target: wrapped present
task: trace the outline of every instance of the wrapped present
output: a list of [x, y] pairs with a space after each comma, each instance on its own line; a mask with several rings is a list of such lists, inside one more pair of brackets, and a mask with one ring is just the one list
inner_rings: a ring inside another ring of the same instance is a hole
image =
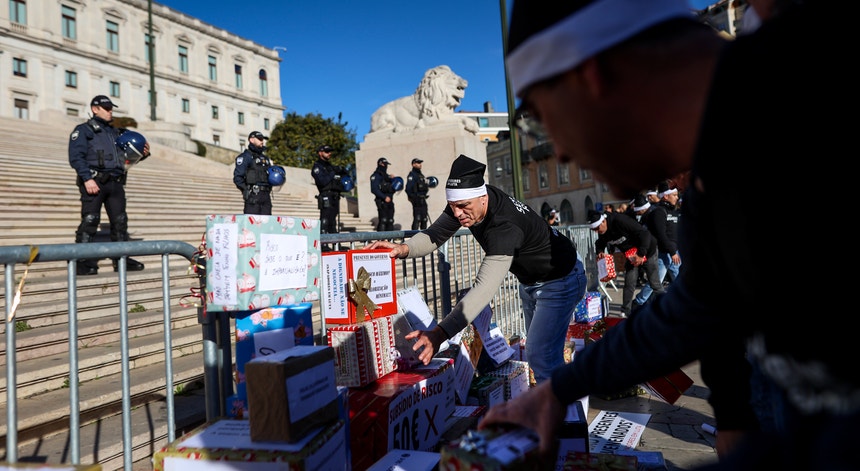
[[410, 450], [401, 450], [392, 450], [375, 463], [366, 470], [369, 471], [437, 471], [440, 457], [438, 452], [426, 452]]
[[588, 323], [599, 319], [603, 317], [603, 314], [601, 300], [601, 294], [597, 291], [589, 291], [584, 294], [583, 299], [579, 301], [574, 310], [574, 323]]
[[514, 360], [510, 360], [496, 369], [485, 373], [489, 376], [500, 378], [504, 381], [504, 388], [505, 400], [509, 400], [518, 396], [529, 389], [530, 383], [528, 363]]
[[490, 407], [505, 401], [505, 381], [500, 377], [489, 375], [483, 375], [473, 379], [468, 393], [467, 404], [472, 404]]
[[231, 312], [254, 311], [265, 307], [317, 301], [320, 295], [320, 232], [318, 220], [296, 218], [288, 216], [244, 215], [208, 215], [206, 219], [205, 243], [207, 248], [206, 259], [206, 310], [213, 312], [227, 311]]
[[[624, 253], [627, 260], [632, 260], [637, 254], [637, 247], [636, 249], [635, 247], [628, 250]], [[647, 257], [643, 256], [642, 259], [643, 262], [647, 260]]]
[[664, 401], [670, 404], [674, 404], [686, 390], [690, 388], [693, 384], [693, 380], [681, 370], [679, 369], [669, 374], [662, 376], [646, 382], [642, 385], [646, 391]]
[[613, 257], [604, 257], [597, 260], [598, 277], [601, 282], [607, 282], [612, 280], [616, 278], [616, 272], [615, 265]]
[[245, 382], [245, 366], [247, 362], [256, 357], [299, 345], [310, 346], [314, 344], [312, 313], [312, 303], [299, 303], [294, 305], [269, 307], [255, 311], [242, 313], [235, 319], [235, 357], [234, 368], [236, 391], [227, 401], [227, 417], [247, 418], [247, 394]]
[[538, 435], [532, 430], [520, 427], [511, 428], [491, 427], [480, 431], [471, 430], [456, 440], [450, 441], [441, 448], [440, 468], [449, 471], [469, 471], [473, 470], [494, 471], [536, 471], [541, 469], [538, 453], [539, 439]]
[[274, 441], [295, 442], [307, 435], [311, 430], [338, 420], [338, 390], [335, 381], [333, 348], [326, 346], [297, 346], [291, 348], [255, 358], [246, 364], [246, 374], [251, 440], [256, 441]]
[[390, 320], [387, 316], [356, 324], [327, 327], [327, 342], [335, 351], [335, 364], [336, 380], [338, 385], [350, 387], [360, 387], [365, 386], [396, 369], [396, 359], [392, 353], [395, 343], [393, 328]]
[[446, 421], [444, 431], [439, 441], [439, 447], [452, 440], [457, 439], [469, 430], [476, 429], [479, 421], [488, 409], [486, 406], [476, 405], [457, 405], [451, 415]]
[[407, 371], [395, 371], [362, 388], [351, 388], [349, 397], [350, 419], [349, 423], [352, 449], [352, 468], [363, 471], [391, 450], [402, 449], [425, 451], [435, 451], [446, 421], [455, 409], [453, 385], [453, 366], [451, 360], [435, 358], [430, 363]]
[[[330, 282], [327, 286], [334, 286], [335, 293], [323, 294], [331, 300], [325, 315], [325, 323], [330, 324], [353, 324], [380, 317], [396, 314], [398, 310], [394, 260], [388, 256], [390, 250], [384, 249], [370, 250], [364, 249], [348, 250], [345, 255], [332, 255], [332, 259], [326, 258], [326, 262], [332, 264], [329, 268]], [[345, 260], [346, 265], [345, 280], [340, 271]], [[346, 294], [346, 313], [342, 309], [344, 301], [341, 292]], [[345, 289], [341, 288], [344, 281]]]
[[343, 251], [334, 251], [321, 253], [321, 276], [320, 310], [325, 323], [337, 324], [347, 322], [350, 318], [348, 288], [348, 281], [347, 252]]
[[637, 471], [638, 461], [635, 456], [619, 455], [604, 453], [570, 452], [567, 457], [562, 468], [563, 471], [603, 471], [607, 470], [618, 471]]
[[345, 439], [346, 424], [339, 419], [328, 426], [317, 429], [296, 443], [255, 442], [250, 439], [250, 421], [244, 420], [219, 418], [205, 423], [162, 448], [153, 455], [153, 471], [185, 471], [191, 468], [192, 462], [197, 463], [193, 469], [204, 469], [200, 462], [210, 462], [214, 465], [228, 463], [230, 471], [281, 471], [285, 469], [307, 471], [341, 469], [346, 461], [348, 444]]

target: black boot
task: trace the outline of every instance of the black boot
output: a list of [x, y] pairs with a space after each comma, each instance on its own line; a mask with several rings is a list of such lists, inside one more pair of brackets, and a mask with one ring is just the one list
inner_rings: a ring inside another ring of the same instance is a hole
[[[129, 257], [126, 262], [126, 271], [142, 271], [145, 267], [143, 263], [137, 261]], [[114, 259], [112, 260], [113, 266], [113, 271], [115, 272], [119, 271], [118, 260]]]
[[98, 273], [98, 269], [97, 265], [92, 262], [88, 260], [76, 261], [76, 272], [78, 276], [96, 275]]

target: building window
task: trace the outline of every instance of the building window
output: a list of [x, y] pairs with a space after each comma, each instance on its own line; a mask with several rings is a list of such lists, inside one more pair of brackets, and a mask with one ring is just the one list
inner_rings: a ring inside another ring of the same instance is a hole
[[14, 99], [14, 117], [20, 119], [29, 120], [29, 104], [27, 100], [19, 99]]
[[76, 117], [80, 116], [79, 115], [79, 110], [76, 108], [75, 108], [70, 107], [66, 108], [66, 115]]
[[240, 139], [239, 142], [240, 150], [244, 151], [246, 147], [246, 142], [244, 139]]
[[548, 172], [546, 163], [541, 163], [538, 170], [539, 174], [538, 176], [539, 180], [539, 188], [544, 189], [549, 187], [548, 180]]
[[23, 59], [17, 58], [13, 58], [13, 75], [21, 77], [27, 77], [27, 61]]
[[116, 22], [108, 21], [106, 23], [106, 46], [109, 51], [115, 53], [119, 53], [119, 26]]
[[117, 82], [111, 81], [109, 84], [109, 92], [111, 97], [118, 98], [121, 96], [120, 93], [120, 84]]
[[68, 87], [73, 88], [77, 88], [77, 73], [72, 71], [65, 71], [65, 86]]
[[144, 50], [145, 63], [149, 64], [151, 61], [151, 51], [153, 51], [153, 39], [151, 35], [145, 33], [145, 52]]
[[581, 168], [580, 167], [579, 172], [580, 182], [590, 181], [591, 180], [591, 176], [589, 171]]
[[238, 112], [237, 118], [238, 120], [238, 124], [240, 125], [244, 125], [245, 123], [245, 116], [244, 112]]
[[61, 13], [62, 11], [61, 23], [61, 27], [63, 38], [72, 40], [76, 40], [76, 10], [66, 6], [62, 6]]
[[182, 112], [185, 113], [190, 113], [190, 100], [186, 98], [181, 99]]
[[213, 134], [213, 144], [217, 146], [220, 146], [220, 135], [215, 134], [214, 136]]
[[268, 96], [268, 90], [267, 75], [265, 69], [260, 69], [259, 73], [260, 87], [260, 92], [261, 96], [266, 97]]
[[489, 118], [485, 117], [478, 117], [478, 121], [479, 127], [484, 128], [490, 127], [489, 126]]
[[235, 84], [237, 89], [242, 89], [243, 85], [242, 70], [242, 66], [237, 64], [234, 67], [235, 80]]
[[523, 168], [522, 173], [522, 183], [523, 191], [530, 191], [530, 174], [529, 169], [525, 168]]
[[208, 58], [208, 72], [210, 81], [217, 81], [217, 61], [216, 57], [210, 55]]
[[212, 119], [219, 119], [219, 110], [218, 106], [213, 105], [211, 108], [212, 115]]
[[26, 10], [26, 2], [23, 0], [10, 0], [9, 4], [10, 22], [22, 25], [27, 25]]
[[570, 171], [568, 162], [557, 166], [558, 176], [558, 181], [559, 185], [568, 185], [570, 182]]
[[180, 72], [186, 74], [188, 73], [188, 50], [186, 46], [179, 45], [178, 48], [178, 62]]
[[270, 128], [270, 122], [269, 118], [264, 118], [264, 130], [269, 130]]

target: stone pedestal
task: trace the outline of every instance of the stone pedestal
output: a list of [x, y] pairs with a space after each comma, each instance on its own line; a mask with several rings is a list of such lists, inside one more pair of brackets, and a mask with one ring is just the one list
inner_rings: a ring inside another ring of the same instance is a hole
[[[356, 187], [358, 194], [358, 204], [359, 216], [364, 220], [372, 220], [375, 225], [377, 221], [377, 213], [374, 197], [370, 190], [370, 176], [377, 166], [376, 162], [381, 157], [386, 157], [391, 163], [388, 168], [389, 174], [403, 178], [405, 184], [408, 174], [412, 169], [411, 160], [416, 157], [423, 160], [422, 173], [427, 177], [434, 176], [439, 179], [439, 185], [429, 190], [428, 211], [430, 222], [434, 221], [446, 207], [445, 186], [452, 162], [461, 154], [487, 164], [486, 144], [474, 134], [465, 130], [460, 122], [452, 121], [410, 131], [399, 132], [379, 131], [367, 134], [356, 155]], [[412, 223], [412, 206], [403, 190], [395, 194], [395, 230], [410, 230]]]

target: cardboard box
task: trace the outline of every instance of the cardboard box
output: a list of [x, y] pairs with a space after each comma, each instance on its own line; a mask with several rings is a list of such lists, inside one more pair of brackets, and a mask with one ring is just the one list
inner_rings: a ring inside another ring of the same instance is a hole
[[437, 445], [440, 448], [450, 441], [457, 439], [470, 430], [477, 429], [478, 423], [488, 409], [486, 406], [472, 405], [456, 405], [454, 411], [446, 421], [444, 431]]
[[501, 378], [504, 382], [504, 393], [506, 401], [516, 397], [529, 389], [529, 368], [527, 363], [514, 360], [510, 360], [498, 368], [487, 373], [486, 375]]
[[250, 421], [220, 418], [204, 424], [159, 450], [153, 456], [153, 471], [281, 471], [285, 469], [307, 471], [328, 471], [343, 470], [347, 457], [348, 444], [345, 440], [345, 423], [339, 420], [327, 426], [313, 431], [297, 443], [253, 442], [250, 438]]
[[319, 299], [320, 255], [320, 232], [318, 220], [302, 219], [286, 216], [242, 215], [208, 215], [206, 219], [205, 243], [207, 248], [206, 273], [207, 310], [213, 312], [228, 311], [232, 312], [251, 311], [275, 305], [288, 305], [300, 302], [311, 302]]
[[287, 306], [277, 306], [244, 313], [235, 319], [235, 352], [234, 375], [236, 394], [229, 397], [225, 408], [228, 417], [239, 418], [247, 418], [248, 409], [247, 402], [247, 392], [245, 382], [245, 364], [253, 358], [299, 345], [310, 346], [314, 344], [314, 337], [312, 315], [312, 303], [300, 303]]
[[390, 373], [395, 370], [396, 364], [392, 351], [396, 343], [390, 317], [381, 317], [370, 321], [347, 325], [334, 326], [327, 328], [327, 342], [335, 351], [335, 371], [337, 384], [341, 386], [354, 387], [363, 387]]
[[437, 471], [440, 458], [439, 452], [426, 452], [411, 450], [392, 450], [371, 466], [367, 471]]
[[447, 418], [454, 412], [453, 366], [450, 360], [434, 359], [429, 364], [409, 371], [395, 371], [363, 388], [351, 388], [349, 401], [350, 413], [350, 432], [353, 455], [352, 465], [354, 470], [365, 470], [393, 449], [406, 449], [422, 451], [435, 451]]
[[463, 343], [457, 343], [455, 344], [449, 344], [447, 348], [437, 353], [434, 357], [452, 359], [454, 363], [454, 386], [458, 404], [464, 405], [468, 403], [468, 396], [471, 384], [475, 377], [475, 370], [473, 365], [470, 360], [469, 351]]
[[[326, 313], [325, 322], [329, 324], [354, 324], [384, 316], [392, 315], [398, 312], [395, 264], [394, 259], [389, 257], [387, 249], [368, 250], [364, 249], [346, 251], [346, 281], [347, 307], [346, 318], [342, 311], [337, 309], [342, 301], [338, 298], [339, 294], [332, 295], [332, 302], [335, 308]], [[343, 279], [332, 277], [332, 283], [340, 283]], [[339, 263], [337, 259], [332, 263]]]
[[254, 358], [246, 364], [246, 372], [251, 441], [274, 441], [297, 442], [313, 429], [336, 421], [338, 417], [338, 391], [335, 382], [333, 348], [326, 346], [296, 346], [270, 355]]
[[521, 427], [510, 429], [492, 427], [481, 431], [469, 431], [459, 439], [449, 442], [441, 448], [440, 468], [449, 471], [469, 471], [479, 469], [485, 471], [527, 470], [540, 470], [538, 456], [539, 436], [531, 430]]
[[558, 433], [559, 447], [556, 470], [560, 471], [563, 469], [565, 460], [570, 452], [589, 452], [589, 445], [587, 411], [583, 409], [583, 405], [581, 401], [576, 401], [568, 406], [564, 421]]

